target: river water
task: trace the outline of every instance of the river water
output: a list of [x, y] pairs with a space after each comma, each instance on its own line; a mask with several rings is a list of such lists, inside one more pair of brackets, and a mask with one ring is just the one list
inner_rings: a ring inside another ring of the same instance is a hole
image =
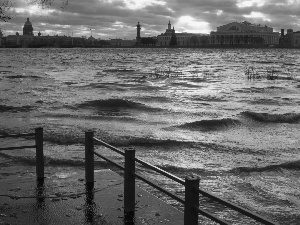
[[[300, 114], [299, 110], [300, 98], [300, 50], [284, 49], [163, 49], [0, 49], [0, 88], [1, 92], [0, 105], [0, 134], [11, 133], [32, 132], [34, 127], [44, 127], [46, 164], [55, 171], [56, 167], [66, 167], [65, 173], [82, 170], [84, 154], [84, 131], [94, 129], [96, 137], [119, 148], [134, 147], [138, 157], [182, 178], [190, 174], [200, 176], [200, 187], [230, 201], [236, 203], [282, 224], [300, 224]], [[235, 224], [255, 224], [254, 222], [207, 199], [201, 198], [200, 206]], [[139, 171], [165, 188], [183, 197], [183, 187], [140, 166]], [[34, 162], [34, 152], [29, 151], [5, 151], [0, 153], [0, 157], [18, 160], [25, 164]], [[102, 147], [97, 146], [97, 151], [121, 163], [123, 158]], [[250, 66], [261, 74], [262, 78], [248, 79], [245, 75], [245, 69]], [[145, 186], [143, 187], [177, 207], [181, 207], [178, 203]], [[266, 78], [267, 71], [271, 69], [280, 77], [272, 80]], [[110, 165], [98, 159], [97, 168], [110, 168]], [[11, 140], [2, 140], [2, 146], [11, 145]], [[292, 74], [293, 79], [286, 79], [286, 70]], [[209, 219], [201, 219], [204, 224], [213, 224]], [[25, 143], [33, 140], [24, 139], [17, 143]], [[161, 73], [157, 77], [155, 71]]]

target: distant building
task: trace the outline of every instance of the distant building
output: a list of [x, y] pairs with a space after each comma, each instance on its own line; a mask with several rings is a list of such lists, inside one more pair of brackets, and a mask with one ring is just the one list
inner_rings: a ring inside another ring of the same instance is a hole
[[298, 32], [294, 32], [293, 35], [294, 36], [293, 39], [294, 40], [293, 45], [294, 46], [300, 47], [300, 31], [296, 31]]
[[32, 41], [33, 43], [34, 37], [30, 35], [21, 35], [23, 36], [18, 35], [18, 31], [16, 34], [17, 35], [9, 35], [6, 37], [5, 38], [5, 46], [10, 47], [28, 47], [28, 44], [29, 46]]
[[205, 44], [208, 44], [209, 38], [208, 40], [208, 35], [196, 33], [185, 33], [187, 32], [180, 33], [176, 33], [174, 26], [172, 30], [170, 21], [169, 20], [168, 27], [165, 32], [160, 35], [157, 36], [157, 45], [160, 46], [197, 46]]
[[141, 40], [140, 45], [145, 46], [156, 46], [157, 42], [157, 37], [155, 36], [153, 37], [142, 37]]
[[29, 20], [29, 18], [27, 18], [27, 20], [24, 25], [23, 28], [23, 35], [29, 35], [33, 36], [33, 28], [32, 24]]
[[246, 21], [244, 22], [234, 22], [218, 27], [217, 26], [217, 31], [213, 31], [210, 33], [211, 43], [214, 44], [256, 44], [275, 45], [279, 45], [279, 32], [273, 32], [273, 28], [270, 27], [252, 24]]
[[3, 38], [2, 42], [2, 46], [9, 47], [24, 47], [22, 48], [31, 47], [83, 47], [90, 44], [91, 41], [91, 43], [96, 45], [95, 40], [93, 37], [89, 38], [88, 40], [84, 38], [80, 37], [60, 36], [57, 35], [53, 36], [43, 36], [39, 31], [38, 36], [34, 36], [33, 33], [33, 28], [32, 24], [29, 20], [29, 18], [27, 18], [27, 20], [24, 25], [23, 28], [23, 35], [19, 35], [19, 32], [16, 32], [16, 35], [9, 35]]
[[123, 39], [118, 38], [114, 38], [116, 39], [110, 39], [109, 42], [111, 46], [121, 46], [122, 40]]
[[128, 47], [136, 45], [136, 39], [130, 40], [124, 40], [120, 38], [115, 38], [117, 39], [110, 39], [109, 42], [110, 46], [119, 47]]
[[281, 33], [280, 40], [279, 42], [281, 46], [292, 47], [292, 46], [297, 47], [299, 47], [300, 45], [300, 31], [295, 32], [294, 33], [292, 29], [287, 29], [287, 34], [284, 34], [284, 29], [281, 29]]
[[134, 46], [136, 44], [136, 40], [132, 39], [134, 40], [122, 40], [121, 42], [121, 46], [128, 46], [126, 47]]

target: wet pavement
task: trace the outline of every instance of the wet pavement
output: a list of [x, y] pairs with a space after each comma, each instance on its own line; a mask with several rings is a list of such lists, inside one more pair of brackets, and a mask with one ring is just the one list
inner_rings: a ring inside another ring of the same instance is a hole
[[107, 225], [114, 224], [139, 225], [172, 224], [176, 225], [183, 224], [183, 213], [140, 188], [136, 186], [136, 207], [135, 216], [133, 221], [125, 221], [123, 203], [124, 205], [124, 187], [123, 178], [116, 173], [110, 170], [99, 170], [95, 171], [95, 181], [94, 190], [87, 189], [84, 180], [84, 173], [71, 173], [58, 179], [46, 178], [43, 183], [37, 183], [33, 172], [28, 173], [24, 172], [21, 176], [17, 174], [6, 176], [4, 171], [1, 170], [0, 207], [0, 224], [10, 225], [17, 224], [27, 224], [25, 225], [45, 224], [49, 225], [56, 224], [96, 224]]

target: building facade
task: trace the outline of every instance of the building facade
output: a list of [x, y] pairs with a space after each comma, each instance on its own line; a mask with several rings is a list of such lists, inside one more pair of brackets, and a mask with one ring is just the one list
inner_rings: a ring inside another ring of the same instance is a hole
[[172, 41], [172, 34], [173, 36], [173, 40], [175, 36], [176, 38], [176, 46], [197, 46], [205, 44], [208, 44], [208, 35], [201, 34], [197, 33], [185, 33], [187, 32], [180, 33], [176, 33], [174, 28], [174, 26], [172, 30], [170, 21], [169, 20], [168, 27], [165, 32], [160, 35], [157, 36], [157, 46], [168, 46], [172, 45], [171, 39]]
[[252, 24], [246, 21], [241, 23], [237, 22], [233, 22], [219, 27], [217, 27], [217, 31], [212, 31], [210, 34], [211, 44], [229, 44], [233, 45], [238, 44], [257, 44], [274, 45], [278, 45], [280, 36], [278, 32], [273, 32], [273, 28], [265, 26], [258, 25]]
[[287, 33], [285, 35], [284, 33], [284, 29], [281, 29], [281, 35], [280, 40], [279, 42], [280, 46], [287, 47], [300, 47], [300, 31], [294, 32], [293, 29], [287, 29]]
[[130, 47], [136, 45], [136, 39], [128, 40], [124, 40], [120, 38], [115, 38], [117, 39], [110, 39], [108, 42], [110, 46], [117, 47]]
[[18, 31], [15, 35], [9, 35], [3, 38], [2, 41], [1, 45], [7, 47], [24, 47], [22, 48], [31, 47], [83, 47], [90, 44], [91, 41], [93, 45], [96, 40], [93, 40], [80, 37], [60, 36], [57, 35], [53, 36], [43, 36], [39, 31], [38, 36], [34, 36], [33, 32], [33, 28], [32, 24], [29, 20], [29, 18], [27, 18], [27, 20], [24, 25], [23, 28], [23, 35], [19, 35]]
[[293, 37], [294, 35], [293, 40], [293, 46], [300, 47], [300, 31], [296, 31], [298, 32], [293, 32]]

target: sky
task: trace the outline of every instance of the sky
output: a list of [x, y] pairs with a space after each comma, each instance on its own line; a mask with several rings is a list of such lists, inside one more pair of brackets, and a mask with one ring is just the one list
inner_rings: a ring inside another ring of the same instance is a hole
[[233, 22], [240, 22], [247, 21], [253, 24], [257, 24], [266, 25], [273, 28], [275, 32], [280, 32], [281, 29], [287, 29], [291, 28], [295, 31], [300, 31], [300, 0], [69, 0], [68, 5], [62, 10], [63, 0], [54, 0], [54, 3], [48, 8], [43, 8], [27, 0], [12, 0], [13, 5], [9, 12], [12, 19], [7, 22], [0, 22], [0, 28], [4, 33], [5, 36], [18, 32], [22, 35], [22, 29], [27, 18], [32, 22], [35, 36], [39, 31], [43, 35], [55, 35], [82, 36], [106, 39], [114, 38], [131, 39], [136, 39], [136, 26], [139, 21], [141, 28], [141, 37], [147, 37], [156, 36], [166, 31], [169, 20], [178, 33], [185, 32], [209, 34], [212, 31], [216, 31], [218, 27]]

